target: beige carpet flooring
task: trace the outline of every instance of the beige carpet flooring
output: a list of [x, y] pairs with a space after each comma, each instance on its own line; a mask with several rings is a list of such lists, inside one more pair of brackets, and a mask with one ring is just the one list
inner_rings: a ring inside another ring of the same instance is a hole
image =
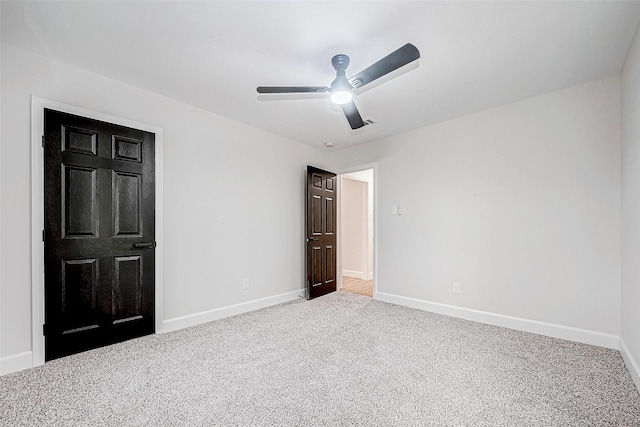
[[640, 426], [640, 397], [617, 351], [492, 326], [424, 312], [342, 292], [337, 292], [310, 301], [300, 300], [166, 334], [153, 335], [49, 362], [43, 366], [0, 377], [0, 426], [567, 426]]

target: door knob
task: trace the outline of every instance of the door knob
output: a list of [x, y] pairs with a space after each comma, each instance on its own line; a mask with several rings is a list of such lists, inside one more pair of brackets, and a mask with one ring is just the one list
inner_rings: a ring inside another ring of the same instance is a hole
[[136, 243], [132, 246], [135, 248], [145, 249], [155, 247], [157, 243], [153, 242], [142, 242], [140, 243]]

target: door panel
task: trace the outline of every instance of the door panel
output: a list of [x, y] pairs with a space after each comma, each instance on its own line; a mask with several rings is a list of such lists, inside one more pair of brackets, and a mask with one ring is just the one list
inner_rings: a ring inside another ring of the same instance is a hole
[[121, 137], [115, 136], [113, 139], [113, 158], [118, 159], [132, 161], [140, 163], [142, 158], [141, 156], [142, 148], [142, 141], [133, 139], [129, 139]]
[[62, 198], [64, 219], [62, 220], [63, 238], [76, 238], [97, 237], [98, 233], [97, 185], [97, 172], [95, 169], [76, 166], [69, 166], [62, 164], [63, 185], [62, 183], [63, 194]]
[[313, 287], [317, 286], [322, 285], [322, 258], [323, 260], [322, 251], [322, 246], [313, 245], [311, 246], [312, 254], [312, 267], [311, 265], [312, 276], [311, 283]]
[[329, 282], [335, 280], [335, 273], [336, 269], [333, 261], [336, 257], [334, 246], [327, 246], [325, 249], [325, 257], [326, 261], [325, 274], [325, 281]]
[[98, 328], [98, 317], [97, 296], [98, 286], [98, 263], [97, 259], [85, 259], [83, 260], [64, 260], [62, 274], [62, 321], [63, 325], [62, 330], [62, 334], [68, 334], [80, 330], [85, 330], [89, 328]]
[[311, 210], [312, 222], [312, 226], [311, 235], [316, 236], [322, 235], [322, 197], [316, 194], [312, 194], [312, 199], [311, 201], [312, 205]]
[[142, 261], [140, 256], [131, 256], [127, 257], [115, 257], [115, 264], [114, 295], [113, 301], [114, 323], [120, 323], [124, 321], [135, 320], [142, 317]]
[[52, 359], [154, 332], [155, 258], [155, 205], [154, 134], [46, 109], [45, 110], [45, 360]]
[[141, 236], [143, 218], [141, 214], [142, 208], [142, 176], [138, 174], [129, 173], [117, 171], [113, 171], [113, 205], [114, 211], [112, 215], [114, 219], [115, 236]]
[[88, 155], [97, 155], [97, 132], [92, 131], [90, 130], [75, 128], [63, 125], [62, 130], [63, 134], [62, 141], [62, 152], [73, 152]]
[[325, 201], [326, 205], [325, 212], [325, 224], [324, 222], [325, 229], [325, 233], [330, 234], [335, 234], [334, 223], [335, 225], [336, 208], [333, 197], [326, 196]]
[[307, 288], [307, 300], [332, 292], [336, 290], [336, 238], [335, 225], [336, 221], [335, 188], [336, 174], [309, 166], [307, 170]]

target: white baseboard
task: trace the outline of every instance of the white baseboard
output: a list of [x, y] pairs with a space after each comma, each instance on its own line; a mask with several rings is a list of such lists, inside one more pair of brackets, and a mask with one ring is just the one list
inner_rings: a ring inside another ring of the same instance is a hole
[[342, 275], [345, 276], [361, 279], [363, 279], [363, 277], [364, 273], [360, 271], [348, 270], [342, 270]]
[[[375, 298], [381, 301], [487, 324], [589, 344], [619, 350], [636, 386], [640, 391], [640, 367], [621, 338], [613, 335], [571, 327], [502, 315], [385, 293], [377, 292]], [[295, 300], [304, 295], [304, 289], [295, 291], [193, 314], [163, 321], [163, 329], [157, 333], [169, 332], [211, 321], [220, 319]], [[32, 353], [30, 351], [0, 358], [0, 376], [33, 367]]]
[[[162, 324], [162, 330], [155, 333], [168, 332], [235, 315], [241, 314], [274, 305], [295, 300], [304, 295], [304, 289], [299, 290], [225, 307], [181, 317], [165, 320]], [[33, 367], [33, 353], [30, 351], [0, 358], [0, 376]]]
[[156, 331], [156, 333], [162, 333], [169, 332], [224, 318], [241, 314], [267, 307], [295, 300], [304, 296], [304, 289], [281, 294], [256, 300], [249, 301], [189, 315], [165, 320], [161, 331]]
[[[168, 332], [227, 317], [236, 315], [282, 303], [292, 301], [304, 296], [304, 289], [295, 291], [233, 305], [177, 318], [166, 320], [162, 323], [162, 330], [155, 333]], [[33, 354], [30, 350], [25, 352], [11, 355], [0, 358], [0, 375], [4, 375], [34, 367], [33, 360]]]
[[33, 360], [32, 351], [27, 351], [29, 352], [24, 352], [0, 358], [0, 375], [3, 375], [19, 371], [33, 367]]
[[640, 366], [634, 358], [626, 344], [622, 338], [620, 338], [619, 343], [619, 349], [620, 353], [631, 376], [635, 384], [638, 391], [640, 391]]
[[612, 349], [619, 350], [619, 337], [615, 335], [555, 324], [520, 318], [449, 305], [385, 293], [377, 292], [375, 298], [381, 301], [400, 305], [477, 322], [533, 333]]

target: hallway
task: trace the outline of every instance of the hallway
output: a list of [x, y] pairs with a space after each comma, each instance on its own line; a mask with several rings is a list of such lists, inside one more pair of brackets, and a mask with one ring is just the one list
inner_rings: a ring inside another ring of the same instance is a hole
[[371, 297], [373, 296], [373, 280], [365, 280], [353, 277], [343, 276], [342, 282], [342, 286], [340, 290], [346, 292], [359, 295]]

